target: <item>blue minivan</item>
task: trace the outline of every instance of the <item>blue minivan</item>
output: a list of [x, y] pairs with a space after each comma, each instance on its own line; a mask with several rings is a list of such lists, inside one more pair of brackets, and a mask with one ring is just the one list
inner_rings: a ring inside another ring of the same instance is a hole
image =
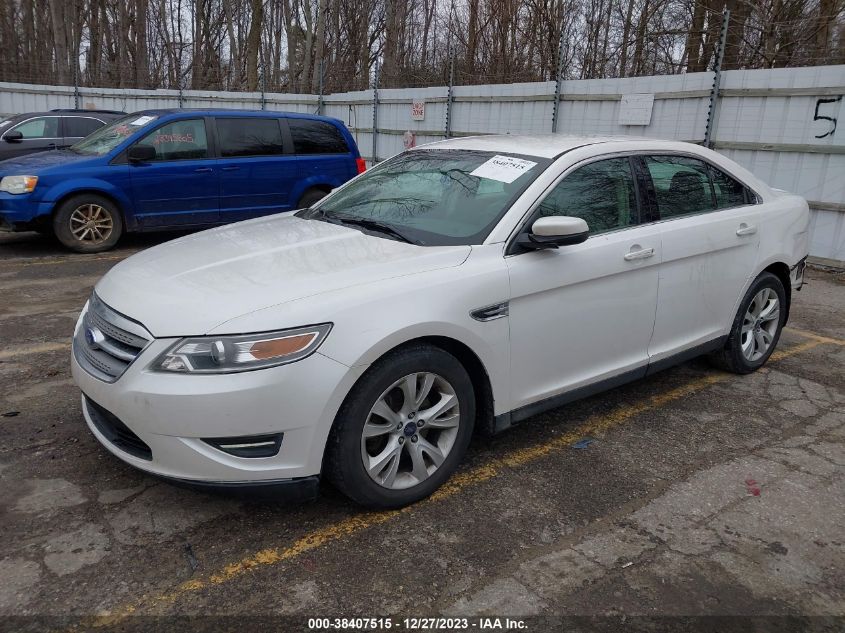
[[124, 232], [207, 227], [309, 206], [366, 168], [353, 138], [341, 121], [321, 116], [260, 111], [210, 110], [148, 110], [123, 117], [100, 129], [67, 150], [44, 152], [0, 162], [0, 228], [13, 231], [32, 230], [54, 234], [65, 246], [79, 252], [99, 252], [112, 248]]

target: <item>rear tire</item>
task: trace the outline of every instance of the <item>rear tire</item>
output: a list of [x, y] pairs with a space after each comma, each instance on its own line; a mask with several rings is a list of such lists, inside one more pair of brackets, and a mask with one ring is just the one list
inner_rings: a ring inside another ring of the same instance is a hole
[[324, 190], [313, 188], [307, 190], [300, 199], [297, 205], [297, 209], [303, 209], [308, 208], [326, 196], [328, 194]]
[[55, 212], [53, 220], [53, 231], [57, 238], [65, 247], [80, 253], [96, 253], [109, 250], [115, 246], [123, 232], [123, 223], [121, 211], [112, 201], [102, 196], [93, 193], [74, 196], [63, 202]]
[[764, 272], [755, 279], [744, 296], [734, 320], [729, 336], [722, 350], [713, 354], [711, 358], [718, 367], [737, 374], [747, 374], [757, 370], [767, 361], [777, 346], [787, 311], [786, 293], [782, 282], [775, 274]]
[[462, 460], [472, 436], [475, 414], [475, 399], [471, 379], [462, 365], [454, 356], [435, 346], [417, 344], [393, 352], [376, 362], [361, 378], [347, 397], [336, 418], [327, 443], [324, 470], [329, 480], [343, 493], [360, 504], [375, 509], [397, 508], [416, 502], [430, 495], [450, 477]]

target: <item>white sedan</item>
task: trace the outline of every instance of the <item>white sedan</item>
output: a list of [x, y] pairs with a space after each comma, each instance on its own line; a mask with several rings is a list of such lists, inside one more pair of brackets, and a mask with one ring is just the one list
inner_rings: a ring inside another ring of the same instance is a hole
[[475, 430], [497, 432], [546, 409], [637, 379], [706, 352], [731, 371], [743, 374], [758, 369], [771, 356], [788, 315], [792, 291], [801, 287], [808, 248], [808, 207], [802, 198], [774, 190], [725, 157], [693, 144], [620, 138], [487, 136], [438, 142], [400, 154], [351, 181], [307, 210], [234, 224], [174, 240], [126, 259], [101, 279], [81, 315], [73, 339], [72, 372], [81, 390], [85, 419], [96, 438], [117, 457], [149, 473], [197, 485], [261, 488], [277, 486], [298, 497], [313, 497], [321, 474], [354, 500], [371, 507], [398, 507], [428, 496], [458, 468]]

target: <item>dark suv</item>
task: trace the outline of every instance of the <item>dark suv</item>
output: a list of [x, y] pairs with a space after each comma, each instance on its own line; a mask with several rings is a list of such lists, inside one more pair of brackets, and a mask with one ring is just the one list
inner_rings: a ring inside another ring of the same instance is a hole
[[11, 158], [46, 150], [63, 148], [72, 145], [108, 123], [126, 114], [124, 112], [105, 110], [86, 110], [59, 109], [46, 112], [40, 112], [15, 115], [0, 121], [0, 160]]

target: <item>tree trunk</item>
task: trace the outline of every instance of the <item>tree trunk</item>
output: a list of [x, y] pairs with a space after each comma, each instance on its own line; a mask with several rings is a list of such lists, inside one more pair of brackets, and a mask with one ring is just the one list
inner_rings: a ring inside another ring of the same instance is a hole
[[259, 84], [259, 51], [261, 43], [261, 33], [263, 18], [263, 0], [251, 0], [251, 18], [249, 31], [247, 41], [247, 89], [250, 91], [257, 91]]
[[52, 26], [54, 55], [55, 57], [56, 75], [58, 82], [62, 85], [68, 85], [70, 78], [68, 41], [67, 30], [67, 24], [65, 10], [65, 3], [61, 0], [50, 0], [49, 5], [50, 17]]

